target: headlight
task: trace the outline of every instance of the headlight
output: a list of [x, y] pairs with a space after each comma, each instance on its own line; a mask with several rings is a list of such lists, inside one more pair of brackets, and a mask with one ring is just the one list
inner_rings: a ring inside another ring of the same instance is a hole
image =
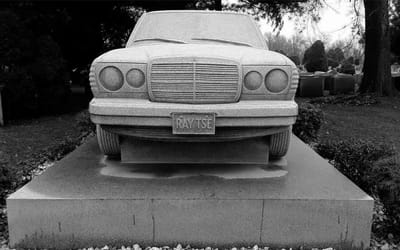
[[145, 81], [145, 76], [143, 72], [141, 70], [137, 69], [131, 69], [126, 75], [126, 80], [131, 87], [137, 88], [141, 87], [143, 85]]
[[251, 71], [247, 73], [244, 79], [244, 84], [246, 88], [246, 89], [250, 90], [254, 90], [258, 89], [261, 85], [262, 81], [262, 76], [259, 72], [255, 71]]
[[121, 71], [117, 68], [113, 66], [107, 66], [100, 71], [99, 78], [102, 85], [106, 89], [111, 91], [115, 91], [121, 88], [123, 84], [123, 75]]
[[278, 93], [282, 91], [289, 85], [288, 76], [284, 71], [277, 69], [274, 70], [270, 71], [267, 75], [265, 79], [265, 85], [267, 89], [271, 92], [276, 93]]

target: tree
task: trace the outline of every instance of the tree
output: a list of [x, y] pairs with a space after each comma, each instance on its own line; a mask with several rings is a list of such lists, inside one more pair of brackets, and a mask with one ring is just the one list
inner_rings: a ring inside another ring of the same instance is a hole
[[304, 55], [303, 63], [308, 72], [323, 71], [327, 71], [328, 69], [327, 63], [327, 59], [323, 42], [319, 40], [317, 40], [317, 41], [313, 43], [311, 47], [307, 49]]
[[302, 56], [308, 44], [303, 37], [297, 35], [289, 38], [287, 38], [284, 36], [277, 34], [277, 35], [268, 32], [264, 34], [265, 37], [267, 41], [268, 47], [270, 50], [275, 51], [282, 51], [286, 53], [284, 54]]
[[391, 43], [391, 50], [394, 55], [394, 61], [398, 63], [400, 63], [400, 46], [397, 45], [400, 44], [400, 0], [392, 0], [389, 13], [390, 23], [390, 29], [391, 39], [390, 37]]
[[[364, 75], [360, 89], [361, 93], [374, 92], [380, 95], [394, 95], [398, 94], [394, 86], [391, 82], [390, 63], [390, 45], [389, 20], [388, 15], [389, 7], [388, 0], [363, 0], [365, 8], [365, 46]], [[274, 1], [262, 0], [239, 0], [236, 6], [239, 9], [246, 9], [256, 17], [263, 17], [267, 16], [272, 18], [272, 22], [277, 28], [282, 27], [283, 22], [282, 20], [283, 14], [292, 13], [308, 14], [312, 16], [313, 20], [318, 21], [318, 15], [315, 14], [315, 10], [320, 6], [322, 1], [311, 0], [299, 1], [294, 0], [292, 1], [278, 0]], [[298, 2], [306, 2], [310, 8], [308, 8]], [[399, 6], [399, 0], [393, 0], [396, 6]], [[361, 0], [351, 0], [355, 5]], [[356, 18], [355, 22], [359, 22], [360, 18]], [[359, 15], [356, 9], [356, 14]]]
[[391, 96], [397, 94], [397, 91], [391, 82], [390, 61], [390, 35], [389, 31], [388, 0], [364, 0], [365, 12], [365, 58], [363, 70], [364, 74], [362, 82], [360, 86], [360, 93], [369, 93], [374, 92], [380, 95], [384, 95]]
[[[249, 13], [257, 19], [262, 18], [268, 18], [268, 21], [273, 25], [275, 29], [280, 29], [283, 25], [283, 19], [284, 15], [289, 14], [295, 14], [300, 16], [307, 15], [311, 12], [319, 9], [322, 5], [321, 1], [317, 0], [254, 0], [238, 0], [237, 3], [229, 4], [225, 8]], [[312, 15], [317, 21], [318, 15]], [[302, 4], [306, 2], [309, 4]], [[222, 1], [220, 0], [214, 0], [217, 1]]]
[[10, 9], [0, 11], [0, 52], [1, 56], [0, 63], [1, 72], [0, 77], [0, 82], [6, 86], [3, 93], [4, 99], [4, 113], [7, 118], [13, 118], [26, 115], [30, 116], [39, 112], [44, 113], [51, 111], [60, 111], [65, 103], [69, 93], [67, 86], [68, 76], [65, 67], [65, 62], [61, 54], [60, 46], [49, 36], [42, 34], [37, 34], [35, 30], [30, 29], [23, 20]]

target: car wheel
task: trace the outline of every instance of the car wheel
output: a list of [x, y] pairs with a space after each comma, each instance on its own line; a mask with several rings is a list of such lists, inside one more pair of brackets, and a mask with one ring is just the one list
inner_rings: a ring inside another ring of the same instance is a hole
[[111, 133], [105, 130], [99, 125], [97, 123], [96, 128], [96, 129], [98, 144], [103, 154], [108, 155], [119, 155], [120, 153], [120, 149], [119, 138], [117, 134]]
[[280, 158], [286, 155], [287, 152], [289, 147], [290, 141], [291, 132], [291, 128], [290, 128], [286, 130], [286, 131], [271, 135], [270, 137], [269, 152], [271, 157], [274, 158]]

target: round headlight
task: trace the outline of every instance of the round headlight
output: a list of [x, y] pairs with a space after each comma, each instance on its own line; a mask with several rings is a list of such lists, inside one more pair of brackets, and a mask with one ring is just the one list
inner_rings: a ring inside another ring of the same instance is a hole
[[137, 88], [141, 87], [143, 85], [145, 81], [145, 76], [143, 72], [141, 70], [137, 69], [131, 69], [126, 75], [126, 80], [131, 87]]
[[288, 76], [284, 71], [277, 69], [270, 71], [267, 75], [265, 81], [265, 85], [268, 90], [274, 93], [278, 93], [284, 90], [288, 85]]
[[119, 69], [113, 66], [108, 66], [104, 68], [100, 71], [99, 77], [100, 81], [104, 88], [111, 91], [115, 91], [121, 88], [123, 84], [123, 75]]
[[244, 79], [244, 84], [246, 88], [246, 89], [250, 90], [254, 90], [258, 89], [261, 85], [262, 81], [262, 76], [259, 72], [253, 71], [251, 71], [247, 73]]

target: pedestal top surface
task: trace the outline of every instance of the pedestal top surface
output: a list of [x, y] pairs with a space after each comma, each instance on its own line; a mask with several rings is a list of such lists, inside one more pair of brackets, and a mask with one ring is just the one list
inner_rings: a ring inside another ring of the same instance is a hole
[[[281, 168], [265, 170], [259, 166], [251, 165], [180, 165], [176, 166], [164, 165], [127, 166], [122, 166], [124, 172], [130, 172], [130, 166], [135, 173], [122, 175], [112, 169], [113, 165], [118, 164], [107, 159], [100, 153], [96, 141], [92, 138], [23, 187], [9, 197], [8, 200], [17, 199], [178, 199], [183, 200], [204, 199], [280, 199], [341, 200], [373, 200], [371, 198], [305, 144], [293, 135], [288, 155], [286, 156], [287, 164]], [[138, 174], [136, 167], [142, 167], [142, 170], [151, 172], [151, 179], [148, 173]], [[181, 168], [186, 168], [183, 172]]]

